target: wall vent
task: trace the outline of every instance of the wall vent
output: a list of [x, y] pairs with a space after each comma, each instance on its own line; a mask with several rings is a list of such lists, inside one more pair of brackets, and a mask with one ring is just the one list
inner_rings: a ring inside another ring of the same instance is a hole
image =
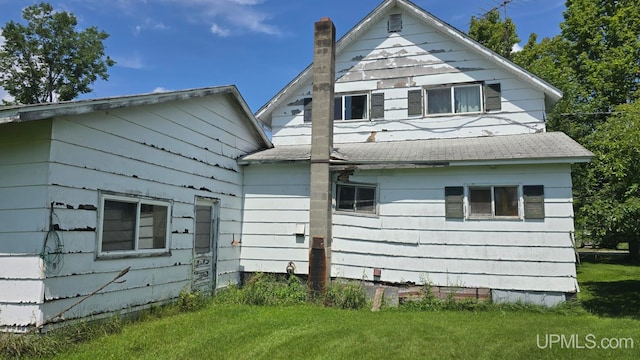
[[392, 14], [389, 16], [388, 25], [388, 32], [390, 33], [397, 32], [401, 32], [402, 30], [402, 14]]

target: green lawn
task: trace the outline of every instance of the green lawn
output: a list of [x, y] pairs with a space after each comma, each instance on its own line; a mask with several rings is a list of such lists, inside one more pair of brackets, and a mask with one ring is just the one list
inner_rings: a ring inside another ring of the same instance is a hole
[[[505, 311], [497, 309], [486, 311], [426, 311], [387, 309], [376, 313], [367, 310], [353, 311], [313, 306], [263, 307], [228, 305], [210, 305], [202, 310], [129, 325], [119, 334], [104, 337], [72, 348], [58, 359], [419, 359], [423, 358], [526, 359], [534, 358], [551, 359], [635, 359], [640, 358], [640, 266], [615, 264], [605, 261], [600, 263], [586, 262], [579, 266], [579, 277], [582, 291], [579, 298], [590, 313], [572, 310], [568, 314], [538, 311], [534, 309]], [[602, 346], [615, 346], [623, 349], [603, 349]]]

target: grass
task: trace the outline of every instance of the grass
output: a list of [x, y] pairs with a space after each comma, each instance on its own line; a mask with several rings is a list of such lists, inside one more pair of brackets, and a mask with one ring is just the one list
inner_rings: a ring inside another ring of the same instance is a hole
[[108, 336], [80, 345], [61, 355], [59, 359], [188, 359], [196, 358], [235, 359], [358, 359], [477, 358], [481, 359], [507, 358], [518, 359], [541, 358], [593, 359], [611, 356], [617, 358], [637, 358], [638, 349], [605, 350], [601, 349], [590, 350], [562, 349], [557, 343], [555, 348], [539, 350], [538, 345], [545, 346], [545, 334], [578, 334], [581, 338], [593, 333], [597, 338], [632, 338], [640, 347], [640, 322], [632, 319], [610, 319], [589, 315], [560, 315], [527, 311], [502, 312], [496, 311], [468, 312], [442, 311], [429, 312], [389, 310], [376, 313], [366, 310], [343, 310], [313, 306], [269, 307], [238, 305], [211, 305], [198, 312], [187, 313], [125, 327], [120, 334]]
[[[411, 306], [372, 312], [367, 309], [347, 310], [288, 301], [278, 306], [247, 305], [249, 300], [260, 304], [263, 300], [263, 295], [274, 291], [283, 292], [288, 296], [300, 292], [297, 286], [290, 288], [289, 293], [281, 287], [239, 295], [237, 288], [227, 295], [226, 301], [202, 303], [200, 299], [185, 295], [179, 303], [182, 308], [200, 310], [187, 312], [162, 312], [162, 317], [149, 316], [145, 320], [123, 326], [118, 333], [105, 335], [69, 348], [54, 359], [267, 359], [379, 359], [456, 358], [565, 359], [637, 358], [640, 350], [640, 266], [622, 263], [616, 258], [584, 258], [577, 271], [582, 291], [579, 296], [579, 303], [550, 310], [532, 306], [464, 306], [465, 311], [443, 310], [424, 311]], [[586, 348], [591, 345], [619, 344], [620, 349]], [[549, 336], [566, 343], [555, 342], [549, 349]], [[264, 290], [269, 286], [268, 281], [260, 284]], [[634, 339], [631, 344], [617, 339]]]
[[627, 317], [640, 320], [640, 264], [629, 263], [625, 255], [603, 252], [605, 253], [590, 253], [582, 256], [581, 263], [577, 268], [579, 282], [581, 289], [579, 300], [585, 309], [595, 314], [608, 317]]

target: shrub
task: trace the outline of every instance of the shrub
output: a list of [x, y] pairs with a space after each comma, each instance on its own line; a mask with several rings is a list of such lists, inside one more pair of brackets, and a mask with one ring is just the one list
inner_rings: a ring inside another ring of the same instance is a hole
[[284, 306], [304, 303], [307, 298], [307, 290], [305, 285], [300, 279], [295, 276], [291, 276], [285, 281], [272, 274], [254, 273], [242, 288], [232, 285], [220, 291], [215, 298], [215, 303], [239, 304], [252, 305], [275, 306], [279, 305]]
[[345, 309], [361, 309], [368, 305], [366, 292], [361, 282], [355, 281], [341, 281], [337, 280], [327, 285], [324, 297], [324, 302], [325, 306], [330, 306]]

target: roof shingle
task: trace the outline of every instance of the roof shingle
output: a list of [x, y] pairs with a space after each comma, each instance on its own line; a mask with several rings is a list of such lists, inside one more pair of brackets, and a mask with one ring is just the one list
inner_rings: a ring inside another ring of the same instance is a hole
[[[545, 133], [509, 135], [486, 137], [441, 139], [402, 141], [352, 143], [334, 144], [331, 163], [340, 164], [421, 163], [484, 162], [482, 161], [516, 162], [524, 160], [541, 160], [549, 162], [586, 162], [594, 155], [561, 131]], [[280, 146], [244, 156], [240, 160], [240, 164], [290, 162], [305, 162], [310, 160], [310, 145]]]

